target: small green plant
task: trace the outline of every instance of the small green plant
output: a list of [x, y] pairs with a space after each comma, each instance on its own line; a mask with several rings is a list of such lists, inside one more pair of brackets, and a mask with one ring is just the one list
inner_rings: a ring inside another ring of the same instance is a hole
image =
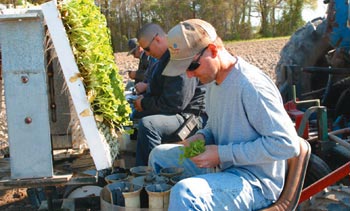
[[198, 140], [190, 142], [190, 145], [186, 147], [182, 147], [181, 149], [183, 152], [183, 154], [180, 154], [179, 160], [180, 164], [182, 164], [186, 158], [190, 158], [198, 155], [204, 152], [205, 150], [205, 144], [204, 140]]
[[99, 10], [92, 0], [71, 0], [59, 6], [60, 13], [76, 60], [87, 94], [90, 103], [97, 121], [102, 122], [112, 129], [119, 128], [130, 123], [129, 116], [131, 109], [124, 96], [124, 86], [122, 78], [118, 73], [118, 69], [115, 63], [111, 43], [111, 38], [105, 17]]
[[80, 73], [77, 77], [70, 80], [82, 79], [85, 87], [87, 98], [90, 104], [100, 133], [104, 136], [109, 146], [112, 159], [115, 158], [118, 152], [118, 146], [116, 130], [124, 131], [123, 126], [130, 125], [129, 113], [131, 113], [131, 109], [124, 96], [124, 86], [122, 78], [118, 73], [118, 69], [114, 61], [113, 50], [111, 44], [111, 39], [110, 32], [108, 28], [105, 16], [100, 12], [99, 8], [95, 5], [93, 0], [70, 0], [62, 3], [58, 8], [61, 14], [62, 21], [65, 27]]

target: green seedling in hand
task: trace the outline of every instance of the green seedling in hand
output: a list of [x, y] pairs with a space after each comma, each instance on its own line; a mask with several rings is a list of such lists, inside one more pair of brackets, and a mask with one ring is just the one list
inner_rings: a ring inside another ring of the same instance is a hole
[[183, 152], [183, 154], [181, 154], [180, 153], [179, 162], [181, 165], [184, 161], [184, 159], [194, 157], [204, 152], [205, 150], [205, 144], [204, 140], [195, 140], [197, 141], [190, 142], [190, 145], [186, 147], [182, 147], [181, 149]]

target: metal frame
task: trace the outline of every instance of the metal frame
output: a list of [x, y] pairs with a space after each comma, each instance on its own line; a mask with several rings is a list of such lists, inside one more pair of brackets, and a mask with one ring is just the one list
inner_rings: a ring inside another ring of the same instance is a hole
[[[326, 107], [320, 105], [319, 99], [315, 100], [298, 101], [296, 96], [297, 90], [296, 86], [293, 84], [297, 84], [296, 78], [294, 78], [293, 73], [295, 71], [310, 73], [324, 73], [340, 75], [342, 74], [349, 75], [350, 69], [348, 68], [315, 67], [304, 67], [292, 65], [288, 66], [284, 66], [285, 73], [287, 77], [286, 82], [282, 85], [280, 89], [281, 93], [293, 98], [293, 102], [296, 104], [311, 103], [317, 104], [307, 109], [302, 118], [302, 120], [298, 129], [298, 135], [302, 136], [308, 120], [311, 114], [315, 112], [317, 113], [318, 125], [318, 138], [322, 143], [332, 141], [337, 143], [341, 145], [350, 150], [350, 144], [347, 142], [337, 137], [336, 135], [347, 132], [350, 132], [350, 128], [341, 129], [336, 131], [328, 132], [327, 115], [327, 111]], [[301, 194], [298, 204], [302, 203], [310, 198], [320, 192], [327, 187], [332, 185], [347, 176], [350, 176], [350, 161], [333, 171], [329, 174], [313, 184], [304, 189]], [[322, 147], [322, 151], [326, 151], [329, 150]]]

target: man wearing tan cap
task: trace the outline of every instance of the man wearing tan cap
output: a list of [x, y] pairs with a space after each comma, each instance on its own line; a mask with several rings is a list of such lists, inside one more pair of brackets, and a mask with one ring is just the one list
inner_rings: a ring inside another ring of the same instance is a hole
[[158, 174], [162, 168], [180, 166], [179, 159], [183, 145], [188, 146], [190, 141], [205, 140], [205, 151], [197, 156], [185, 160], [182, 166], [185, 170], [184, 174], [191, 176], [179, 182], [171, 189], [169, 210], [258, 210], [268, 206], [277, 200], [283, 188], [287, 166], [286, 160], [299, 154], [298, 136], [292, 122], [284, 109], [283, 103], [279, 92], [275, 85], [261, 70], [245, 61], [241, 58], [233, 55], [226, 50], [222, 41], [211, 24], [199, 19], [191, 19], [179, 23], [168, 32], [168, 47], [170, 51], [171, 58], [162, 75], [173, 76], [186, 73], [189, 78], [196, 77], [203, 83], [207, 84], [206, 103], [206, 111], [208, 115], [208, 121], [204, 129], [198, 130], [196, 134], [188, 138], [180, 144], [170, 144], [157, 146], [150, 154], [149, 163]]

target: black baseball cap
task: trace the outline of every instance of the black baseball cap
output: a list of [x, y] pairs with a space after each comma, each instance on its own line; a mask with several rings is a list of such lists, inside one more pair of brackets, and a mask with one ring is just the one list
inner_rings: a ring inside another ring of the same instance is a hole
[[128, 43], [129, 51], [127, 55], [134, 54], [135, 51], [138, 46], [137, 39], [138, 38], [133, 38], [129, 39]]

